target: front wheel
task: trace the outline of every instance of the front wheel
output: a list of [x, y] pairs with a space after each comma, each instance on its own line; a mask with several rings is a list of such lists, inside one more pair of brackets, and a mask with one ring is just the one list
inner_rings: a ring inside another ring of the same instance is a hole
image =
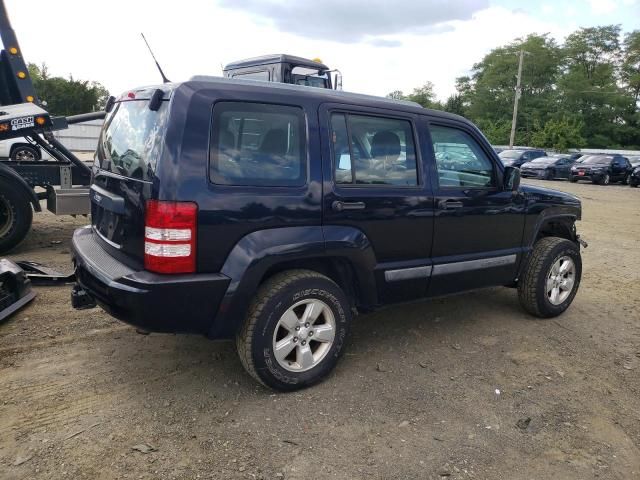
[[602, 178], [599, 183], [602, 185], [609, 185], [611, 180], [610, 176], [607, 172]]
[[311, 386], [322, 380], [333, 370], [344, 348], [350, 321], [350, 306], [344, 292], [330, 279], [314, 271], [302, 270], [291, 270], [276, 275], [265, 282], [259, 289], [249, 308], [249, 312], [244, 325], [236, 338], [237, 350], [244, 367], [254, 378], [266, 386], [280, 391], [291, 391]]
[[571, 304], [578, 290], [581, 278], [582, 268], [581, 256], [578, 244], [562, 238], [552, 237], [545, 237], [536, 243], [518, 285], [519, 300], [523, 308], [531, 314], [541, 318], [548, 318], [555, 317], [563, 313]]
[[569, 179], [570, 182], [573, 183], [577, 183], [578, 181], [578, 179], [576, 177], [572, 176], [570, 176]]
[[627, 174], [623, 180], [622, 183], [624, 185], [629, 185], [631, 180], [631, 175], [629, 174]]

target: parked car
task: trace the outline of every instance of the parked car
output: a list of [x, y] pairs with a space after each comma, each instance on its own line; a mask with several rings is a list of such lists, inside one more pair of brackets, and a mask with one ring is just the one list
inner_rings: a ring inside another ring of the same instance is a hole
[[547, 155], [544, 150], [534, 149], [518, 150], [520, 149], [513, 149], [509, 150], [505, 150], [499, 153], [499, 156], [505, 166], [519, 167], [524, 164], [537, 158], [542, 157]]
[[558, 178], [569, 179], [571, 172], [571, 167], [576, 162], [566, 155], [559, 154], [551, 156], [540, 157], [530, 162], [525, 163], [520, 167], [522, 176], [526, 178], [540, 178], [550, 180]]
[[636, 155], [632, 156], [627, 156], [627, 158], [633, 168], [640, 167], [640, 155]]
[[640, 165], [636, 166], [632, 172], [628, 182], [630, 186], [635, 188], [639, 186], [640, 184]]
[[607, 185], [613, 182], [619, 182], [626, 184], [629, 182], [633, 169], [628, 159], [620, 155], [589, 155], [582, 158], [580, 162], [575, 165], [571, 168], [570, 182], [575, 182], [582, 180], [589, 180], [593, 183]]
[[242, 364], [255, 379], [276, 390], [294, 390], [317, 383], [332, 370], [344, 350], [353, 312], [369, 311], [383, 305], [492, 286], [516, 286], [522, 307], [533, 316], [554, 317], [563, 313], [572, 302], [580, 283], [582, 264], [575, 224], [581, 217], [581, 202], [573, 195], [529, 185], [520, 186], [520, 170], [503, 165], [481, 132], [466, 119], [405, 102], [316, 88], [199, 77], [195, 80], [126, 92], [108, 113], [96, 154], [91, 191], [92, 225], [75, 231], [72, 242], [78, 284], [71, 290], [74, 307], [90, 307], [94, 300], [115, 317], [147, 331], [199, 333], [212, 338], [234, 338]]
[[0, 141], [0, 158], [8, 158], [14, 161], [36, 161], [42, 159], [42, 151], [40, 147], [29, 142], [24, 138], [17, 138], [9, 140]]

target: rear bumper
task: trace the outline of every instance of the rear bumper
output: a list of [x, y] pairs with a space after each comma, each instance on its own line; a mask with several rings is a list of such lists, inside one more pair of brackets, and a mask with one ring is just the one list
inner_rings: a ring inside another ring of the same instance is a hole
[[230, 279], [222, 274], [201, 274], [167, 275], [156, 274], [146, 271], [137, 271], [120, 262], [103, 249], [90, 228], [82, 228], [74, 232], [72, 243], [72, 253], [76, 269], [77, 283], [92, 296], [101, 307], [117, 319], [151, 332], [184, 333], [208, 334], [211, 326], [217, 314], [220, 303], [227, 290]]
[[600, 181], [605, 177], [606, 173], [591, 173], [587, 172], [583, 175], [578, 175], [572, 172], [571, 177], [576, 180], [586, 180], [599, 182]]

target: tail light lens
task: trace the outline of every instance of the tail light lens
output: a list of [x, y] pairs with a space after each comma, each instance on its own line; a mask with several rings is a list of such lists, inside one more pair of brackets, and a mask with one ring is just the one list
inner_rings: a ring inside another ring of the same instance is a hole
[[144, 257], [145, 269], [159, 273], [174, 274], [195, 272], [196, 260], [197, 204], [189, 202], [176, 202], [151, 200], [146, 203], [145, 226], [145, 253]]

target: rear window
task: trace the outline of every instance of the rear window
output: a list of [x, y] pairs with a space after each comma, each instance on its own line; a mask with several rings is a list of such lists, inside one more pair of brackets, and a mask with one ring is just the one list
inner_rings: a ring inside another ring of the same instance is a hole
[[149, 100], [123, 102], [116, 104], [114, 110], [101, 134], [96, 156], [96, 161], [100, 168], [124, 176], [144, 180], [151, 180], [156, 167], [166, 127], [168, 112], [168, 101], [163, 101], [158, 111], [149, 110]]
[[302, 109], [290, 106], [239, 102], [220, 102], [214, 107], [211, 137], [210, 162], [210, 178], [213, 183], [224, 185], [259, 186], [300, 186], [306, 184], [306, 170], [305, 121]]

